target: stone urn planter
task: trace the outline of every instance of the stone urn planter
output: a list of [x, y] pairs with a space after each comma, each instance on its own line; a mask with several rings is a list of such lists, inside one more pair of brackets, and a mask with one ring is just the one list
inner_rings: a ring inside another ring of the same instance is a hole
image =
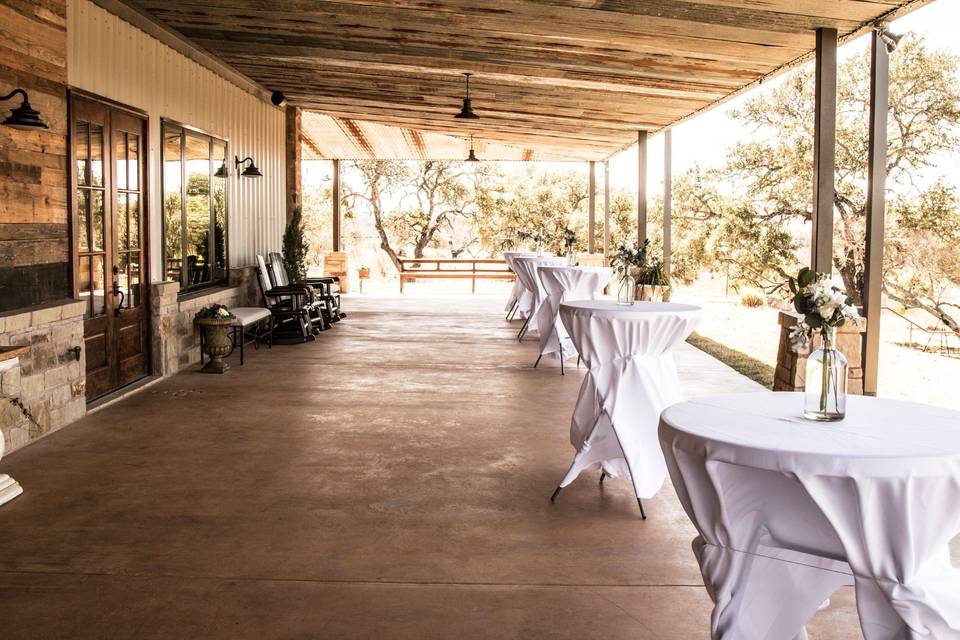
[[231, 353], [234, 347], [232, 337], [232, 326], [236, 319], [224, 305], [214, 305], [200, 310], [194, 319], [202, 332], [202, 352], [209, 356], [209, 360], [200, 371], [204, 373], [224, 373], [231, 367], [222, 359]]

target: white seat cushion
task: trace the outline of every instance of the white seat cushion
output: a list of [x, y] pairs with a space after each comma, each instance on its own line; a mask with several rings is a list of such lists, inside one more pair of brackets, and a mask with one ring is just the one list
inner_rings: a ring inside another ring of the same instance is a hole
[[261, 307], [234, 307], [229, 310], [237, 317], [233, 325], [245, 327], [262, 320], [269, 318], [272, 314], [268, 309]]

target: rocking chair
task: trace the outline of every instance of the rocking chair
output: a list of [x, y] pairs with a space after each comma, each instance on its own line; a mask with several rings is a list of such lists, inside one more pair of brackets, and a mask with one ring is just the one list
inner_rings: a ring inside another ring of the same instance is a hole
[[311, 341], [315, 339], [315, 334], [326, 328], [320, 304], [316, 299], [314, 290], [308, 285], [296, 285], [276, 286], [271, 283], [268, 268], [262, 255], [257, 255], [258, 282], [265, 306], [271, 313], [274, 319], [274, 335], [277, 343], [290, 343]]

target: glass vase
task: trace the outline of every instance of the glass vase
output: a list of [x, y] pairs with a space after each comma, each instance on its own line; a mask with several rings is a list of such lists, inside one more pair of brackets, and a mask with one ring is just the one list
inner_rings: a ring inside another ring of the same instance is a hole
[[629, 272], [625, 272], [621, 276], [619, 283], [617, 303], [621, 305], [634, 305], [636, 298], [636, 294], [637, 284], [635, 279]]
[[537, 256], [540, 257], [544, 257], [545, 253], [544, 245], [543, 242], [538, 242], [537, 247]]
[[573, 267], [577, 265], [577, 257], [576, 253], [572, 247], [568, 249], [566, 255], [566, 260], [567, 266]]
[[821, 347], [808, 356], [806, 366], [804, 409], [804, 416], [809, 419], [819, 421], [841, 421], [845, 415], [847, 390], [848, 362], [845, 356], [835, 348], [835, 327], [825, 327], [821, 330], [822, 342]]

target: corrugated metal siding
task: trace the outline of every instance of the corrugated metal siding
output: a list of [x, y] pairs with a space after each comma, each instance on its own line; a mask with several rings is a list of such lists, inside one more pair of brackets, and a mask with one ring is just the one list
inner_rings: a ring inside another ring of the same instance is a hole
[[152, 273], [155, 281], [162, 275], [160, 152], [161, 118], [169, 118], [227, 139], [230, 156], [252, 156], [265, 176], [259, 179], [245, 179], [233, 174], [228, 180], [230, 265], [235, 267], [253, 264], [257, 253], [279, 250], [285, 221], [285, 124], [283, 111], [257, 98], [110, 13], [86, 0], [68, 0], [68, 83], [72, 86], [147, 112], [150, 118], [149, 172]]

